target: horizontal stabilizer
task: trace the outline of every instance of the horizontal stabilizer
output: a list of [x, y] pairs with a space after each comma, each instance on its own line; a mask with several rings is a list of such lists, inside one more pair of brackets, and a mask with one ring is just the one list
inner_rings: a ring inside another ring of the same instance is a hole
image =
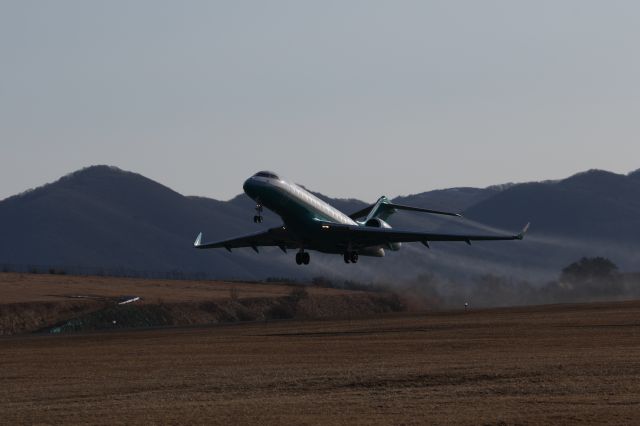
[[395, 204], [385, 204], [386, 207], [391, 208], [398, 210], [414, 211], [434, 214], [445, 215], [457, 217], [462, 217], [462, 215], [458, 213], [448, 212], [421, 208], [403, 205]]
[[462, 215], [458, 213], [449, 212], [422, 208], [392, 203], [384, 196], [378, 199], [376, 203], [371, 205], [352, 214], [349, 216], [354, 220], [365, 217], [364, 223], [372, 218], [380, 218], [384, 220], [391, 215], [399, 210], [419, 212], [433, 214], [444, 215], [456, 217], [462, 217]]

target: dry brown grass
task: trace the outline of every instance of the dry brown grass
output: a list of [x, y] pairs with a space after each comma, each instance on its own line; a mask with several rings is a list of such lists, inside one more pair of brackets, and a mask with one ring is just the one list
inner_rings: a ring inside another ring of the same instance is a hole
[[63, 336], [25, 336], [0, 339], [0, 411], [3, 423], [82, 423], [319, 424], [499, 424], [636, 423], [640, 407], [640, 302], [632, 302], [414, 315], [407, 314], [348, 321], [304, 321]]
[[[292, 290], [292, 286], [284, 284], [261, 284], [214, 281], [200, 281], [145, 279], [112, 277], [55, 275], [42, 274], [0, 273], [0, 304], [57, 301], [73, 295], [88, 295], [102, 297], [116, 297], [124, 295], [131, 295], [143, 297], [143, 303], [174, 302], [195, 302], [205, 300], [220, 300], [232, 298], [265, 298], [287, 296]], [[354, 294], [358, 292], [337, 289], [308, 287], [310, 295], [329, 295]]]
[[[65, 326], [65, 330], [87, 330], [119, 327], [124, 328], [175, 325], [187, 325], [288, 318], [348, 318], [401, 309], [398, 299], [389, 294], [290, 285], [209, 281], [164, 280], [5, 273], [0, 275], [0, 335], [9, 335], [48, 329], [54, 326]], [[115, 308], [122, 296], [140, 296], [141, 300], [126, 306]], [[68, 326], [71, 319], [74, 325]]]

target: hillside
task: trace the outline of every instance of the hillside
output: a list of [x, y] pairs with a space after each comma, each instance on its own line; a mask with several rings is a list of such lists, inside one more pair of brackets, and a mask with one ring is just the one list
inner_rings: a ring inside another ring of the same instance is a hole
[[[466, 219], [452, 219], [403, 212], [393, 216], [390, 221], [395, 227], [445, 231], [469, 230], [482, 231], [485, 224], [509, 232], [517, 231], [525, 222], [532, 222], [531, 230], [524, 242], [462, 244], [436, 243], [431, 251], [418, 244], [405, 246], [399, 253], [388, 253], [389, 260], [364, 258], [356, 265], [344, 265], [340, 256], [314, 254], [312, 265], [302, 268], [295, 265], [292, 253], [284, 255], [277, 249], [266, 248], [258, 255], [249, 249], [228, 253], [223, 250], [196, 251], [190, 246], [196, 234], [203, 230], [207, 239], [225, 238], [252, 232], [279, 224], [279, 219], [267, 211], [263, 225], [252, 224], [253, 202], [243, 194], [226, 201], [182, 195], [141, 175], [106, 166], [93, 166], [70, 174], [53, 183], [0, 201], [0, 265], [19, 265], [24, 268], [34, 265], [54, 266], [73, 270], [136, 271], [144, 275], [168, 273], [227, 279], [262, 279], [271, 276], [307, 279], [320, 274], [345, 279], [390, 281], [413, 279], [419, 275], [433, 272], [454, 276], [492, 272], [521, 275], [525, 277], [551, 277], [562, 267], [579, 257], [601, 255], [612, 258], [624, 270], [638, 270], [640, 263], [640, 170], [626, 176], [603, 171], [589, 171], [558, 181], [503, 185], [486, 188], [451, 188], [396, 198], [399, 203], [463, 212]], [[354, 199], [334, 199], [318, 194], [322, 198], [347, 213], [361, 209], [367, 203]]]
[[542, 268], [546, 265], [563, 265], [582, 256], [603, 256], [613, 259], [625, 269], [634, 271], [640, 269], [640, 181], [632, 176], [626, 176], [598, 170], [592, 170], [555, 182], [530, 183], [513, 186], [469, 208], [465, 213], [468, 218], [491, 226], [515, 229], [523, 223], [529, 221], [533, 224], [527, 243], [510, 247], [509, 257], [516, 261], [529, 258], [531, 266]]

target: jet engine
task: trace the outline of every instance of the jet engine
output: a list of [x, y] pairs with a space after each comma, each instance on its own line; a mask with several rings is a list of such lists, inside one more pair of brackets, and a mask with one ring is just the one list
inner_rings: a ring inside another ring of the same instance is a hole
[[[383, 220], [379, 218], [370, 218], [365, 224], [366, 226], [391, 229], [393, 227]], [[397, 242], [398, 243], [391, 243], [387, 244], [387, 248], [393, 251], [397, 251], [401, 248], [401, 243]]]

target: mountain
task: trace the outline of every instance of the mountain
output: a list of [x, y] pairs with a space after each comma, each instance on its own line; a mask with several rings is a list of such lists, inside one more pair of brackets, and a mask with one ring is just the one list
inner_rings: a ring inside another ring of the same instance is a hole
[[500, 192], [512, 185], [493, 186], [486, 188], [459, 187], [440, 190], [435, 190], [413, 195], [397, 197], [394, 199], [394, 203], [412, 205], [418, 207], [447, 211], [461, 212], [480, 202], [485, 200]]
[[630, 172], [628, 175], [631, 179], [635, 179], [640, 180], [640, 169], [637, 170], [633, 172]]
[[590, 170], [559, 181], [553, 181], [515, 185], [465, 210], [466, 218], [491, 226], [516, 229], [528, 220], [533, 224], [526, 244], [509, 247], [510, 253], [503, 255], [530, 268], [545, 269], [549, 264], [558, 268], [582, 256], [604, 256], [612, 259], [624, 269], [635, 270], [640, 269], [640, 180], [631, 175], [626, 176], [600, 170]]
[[[70, 174], [50, 184], [0, 201], [0, 265], [43, 265], [70, 269], [83, 267], [102, 268], [107, 271], [130, 270], [148, 273], [179, 271], [190, 274], [202, 273], [215, 278], [262, 279], [270, 276], [308, 278], [318, 275], [361, 280], [407, 280], [422, 274], [434, 272], [454, 277], [491, 272], [530, 278], [551, 278], [560, 268], [582, 256], [603, 255], [612, 259], [624, 270], [638, 270], [640, 262], [640, 170], [625, 175], [593, 170], [555, 181], [503, 185], [484, 188], [451, 188], [396, 198], [394, 202], [444, 210], [463, 211], [465, 219], [450, 218], [402, 212], [391, 217], [390, 222], [394, 227], [428, 230], [485, 232], [487, 227], [514, 232], [530, 220], [532, 229], [524, 242], [474, 243], [470, 248], [465, 244], [435, 243], [431, 251], [418, 244], [407, 244], [399, 253], [389, 253], [387, 260], [363, 258], [357, 265], [345, 265], [340, 257], [314, 253], [312, 264], [302, 268], [294, 264], [292, 253], [285, 255], [276, 248], [263, 248], [258, 256], [251, 249], [198, 251], [190, 245], [198, 232], [204, 231], [206, 239], [228, 238], [279, 224], [279, 218], [267, 211], [263, 225], [252, 224], [253, 202], [243, 194], [227, 201], [182, 195], [141, 175], [107, 166], [92, 166]], [[334, 199], [317, 193], [323, 200], [348, 213], [361, 209], [367, 203], [354, 199]]]
[[515, 227], [530, 218], [543, 234], [567, 237], [591, 239], [595, 241], [626, 242], [638, 241], [640, 234], [640, 182], [632, 177], [599, 170], [590, 170], [557, 182], [531, 183], [514, 186], [469, 208], [465, 213], [470, 217], [489, 225]]
[[[192, 249], [191, 241], [201, 229], [210, 229], [213, 238], [246, 232], [244, 217], [245, 209], [242, 203], [225, 202], [197, 197], [187, 197], [140, 175], [105, 166], [94, 166], [68, 175], [55, 182], [0, 202], [0, 232], [2, 239], [0, 246], [0, 258], [2, 262], [20, 265], [49, 265], [99, 267], [109, 270], [120, 268], [141, 271], [221, 271], [224, 276], [244, 275], [246, 255], [232, 257], [217, 253], [200, 253]], [[262, 276], [270, 262], [258, 258], [253, 266], [258, 276]], [[211, 223], [224, 224], [220, 227], [212, 227]], [[271, 217], [271, 224], [275, 224], [275, 218]]]

